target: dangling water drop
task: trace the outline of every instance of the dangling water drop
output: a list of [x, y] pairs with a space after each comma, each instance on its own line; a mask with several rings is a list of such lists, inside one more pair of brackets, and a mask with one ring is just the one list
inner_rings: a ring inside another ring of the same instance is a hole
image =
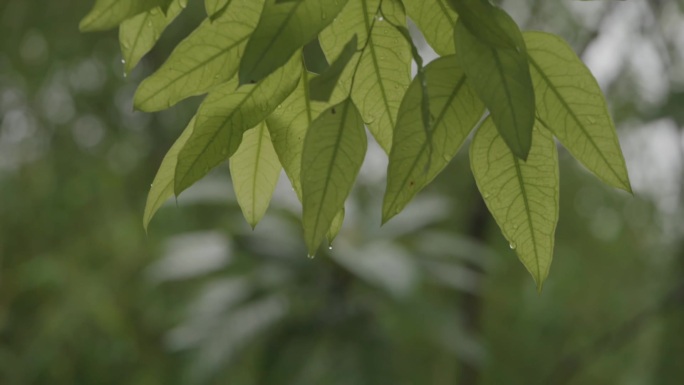
[[333, 244], [329, 245], [328, 249], [331, 250], [333, 249], [332, 245]]
[[510, 249], [514, 249], [518, 246], [513, 242], [509, 244]]

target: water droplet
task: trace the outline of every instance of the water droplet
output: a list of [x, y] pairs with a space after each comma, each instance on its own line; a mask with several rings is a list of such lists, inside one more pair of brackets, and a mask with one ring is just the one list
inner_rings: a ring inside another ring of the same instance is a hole
[[151, 185], [150, 183], [150, 187], [153, 187], [154, 186], [153, 182]]
[[381, 22], [384, 20], [383, 16], [380, 16], [376, 19]]
[[124, 64], [126, 63], [125, 59], [121, 59], [121, 63]]
[[282, 105], [278, 105], [277, 108], [277, 109], [281, 109], [282, 107]]
[[316, 258], [315, 257], [315, 255], [311, 254], [307, 254], [307, 258], [312, 259]]
[[484, 198], [489, 198], [491, 194], [489, 192], [485, 192], [483, 195]]
[[127, 77], [127, 73], [125, 72], [123, 72], [123, 78], [126, 78]]
[[331, 250], [333, 249], [332, 245], [329, 245], [328, 249]]
[[518, 246], [513, 242], [509, 244], [510, 249], [514, 249]]

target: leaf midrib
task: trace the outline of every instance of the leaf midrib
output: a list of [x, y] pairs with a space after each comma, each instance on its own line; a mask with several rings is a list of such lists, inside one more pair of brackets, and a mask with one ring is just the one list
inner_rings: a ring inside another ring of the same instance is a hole
[[[330, 182], [330, 177], [332, 173], [339, 150], [341, 138], [344, 131], [345, 131], [349, 108], [351, 101], [347, 100], [344, 105], [344, 106], [337, 136], [335, 143], [335, 147], [332, 156], [328, 169], [327, 176], [321, 196], [320, 204], [316, 216], [312, 245], [318, 239], [320, 239], [318, 232], [320, 228], [320, 217], [322, 213], [322, 204], [325, 200]], [[314, 252], [314, 249], [309, 251]]]
[[239, 45], [251, 35], [247, 35], [233, 42], [232, 44], [206, 60], [201, 62], [187, 71], [182, 73], [178, 76], [169, 81], [163, 86], [159, 88], [149, 96], [138, 103], [139, 105], [143, 105], [147, 102], [152, 99], [160, 93], [173, 85], [182, 78], [188, 76], [202, 67], [215, 60], [222, 55]]
[[[446, 112], [465, 82], [466, 77], [462, 74], [461, 78], [456, 86], [449, 96], [446, 102], [437, 119], [433, 123], [433, 127], [437, 127], [441, 122], [445, 116]], [[406, 174], [405, 178], [400, 185], [402, 189], [408, 180], [413, 171], [416, 167], [418, 161], [425, 151], [428, 146], [428, 141], [427, 137], [426, 140], [423, 144], [418, 154], [415, 158], [412, 164], [409, 168], [410, 172]], [[394, 209], [397, 201], [399, 197], [399, 194], [395, 194], [395, 196], [393, 200], [388, 208], [390, 214]]]
[[[519, 161], [515, 154], [511, 153], [514, 163], [517, 178], [520, 186], [524, 204], [525, 208], [525, 212], [527, 221], [530, 228], [530, 232], [534, 254], [535, 258], [537, 274], [536, 279], [541, 280], [540, 260], [536, 240], [534, 226], [532, 219], [526, 190]], [[517, 245], [518, 247], [522, 247], [522, 245]]]
[[[604, 155], [579, 119], [579, 118], [569, 106], [565, 100], [560, 94], [556, 88], [540, 67], [533, 57], [529, 54], [529, 62], [532, 64], [554, 94], [564, 108], [580, 128], [600, 157], [608, 167], [615, 177], [626, 187], [630, 185], [620, 177], [612, 165]], [[551, 127], [547, 125], [545, 121], [538, 117], [539, 121], [552, 132]]]

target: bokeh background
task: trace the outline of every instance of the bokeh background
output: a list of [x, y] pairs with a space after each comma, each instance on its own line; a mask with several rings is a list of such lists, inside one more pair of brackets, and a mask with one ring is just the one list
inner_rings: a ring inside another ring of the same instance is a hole
[[160, 65], [176, 43], [203, 19], [202, 1], [190, 0], [189, 9], [167, 30], [159, 44], [128, 78], [124, 78], [116, 32], [80, 34], [77, 23], [92, 5], [90, 0], [0, 0], [0, 385], [123, 384], [131, 385], [216, 384], [349, 384], [473, 385], [478, 384], [684, 384], [684, 168], [684, 9], [680, 0], [574, 1], [510, 0], [501, 3], [525, 29], [540, 29], [562, 35], [579, 51], [603, 87], [617, 124], [635, 193], [634, 197], [605, 187], [561, 149], [561, 204], [555, 256], [549, 278], [541, 294], [500, 233], [480, 199], [469, 170], [466, 145], [449, 167], [400, 215], [380, 228], [380, 211], [386, 160], [376, 145], [370, 152], [347, 208], [347, 220], [332, 249], [307, 260], [299, 218], [300, 206], [283, 177], [266, 217], [253, 232], [240, 215], [225, 165], [158, 212], [147, 235], [142, 228], [142, 213], [148, 188], [163, 156], [188, 121], [201, 98], [191, 99], [163, 113], [147, 114], [132, 111], [132, 96], [139, 81]]

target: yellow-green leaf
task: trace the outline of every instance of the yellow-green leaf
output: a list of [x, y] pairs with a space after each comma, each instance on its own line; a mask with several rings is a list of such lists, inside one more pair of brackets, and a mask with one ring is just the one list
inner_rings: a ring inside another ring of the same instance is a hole
[[236, 152], [229, 160], [231, 176], [238, 203], [247, 222], [254, 228], [264, 215], [268, 207], [282, 168], [274, 149], [266, 124], [262, 122], [256, 127], [244, 133], [241, 144]]
[[337, 85], [339, 79], [350, 60], [351, 60], [357, 49], [357, 38], [355, 35], [345, 46], [343, 50], [340, 54], [324, 72], [319, 76], [311, 80], [310, 85], [311, 100], [328, 101]]
[[262, 79], [284, 64], [304, 45], [315, 38], [321, 30], [330, 24], [347, 2], [347, 0], [296, 0], [284, 2], [279, 2], [275, 0], [267, 0], [257, 27], [250, 38], [241, 61], [239, 73], [240, 84], [244, 84], [256, 82]]
[[456, 53], [467, 76], [469, 83], [489, 110], [495, 125], [511, 150], [521, 159], [526, 159], [530, 147], [535, 114], [535, 104], [534, 93], [522, 35], [514, 21], [505, 12], [493, 7], [492, 20], [496, 20], [498, 25], [508, 33], [508, 37], [516, 42], [516, 48], [504, 48], [493, 45], [476, 37], [465, 25], [463, 16], [459, 17], [454, 30]]
[[326, 237], [331, 248], [334, 240], [337, 236], [342, 228], [345, 215], [345, 211], [344, 206], [337, 214], [334, 218], [330, 228], [327, 233]]
[[449, 32], [453, 29], [458, 16], [447, 4], [445, 0], [404, 0], [404, 4], [408, 15], [411, 19], [419, 28], [426, 40], [435, 51], [441, 55], [446, 55], [454, 53], [454, 45], [453, 34]]
[[452, 159], [484, 112], [484, 105], [467, 84], [465, 75], [454, 55], [449, 55], [431, 62], [425, 69], [425, 80], [430, 101], [429, 106], [430, 114], [433, 118], [428, 133], [423, 125], [422, 114], [422, 104], [423, 94], [419, 78], [414, 79], [405, 95], [400, 108], [387, 173], [387, 185], [383, 205], [383, 223], [402, 210], [411, 199], [424, 187], [437, 176]]
[[607, 184], [631, 192], [631, 188], [627, 171], [615, 128], [607, 108], [605, 100], [600, 88], [591, 73], [568, 45], [558, 36], [541, 32], [525, 32], [524, 37], [527, 45], [531, 72], [535, 90], [537, 116], [553, 133], [575, 158]]
[[301, 159], [304, 140], [310, 124], [327, 108], [342, 101], [345, 97], [338, 87], [329, 102], [312, 101], [309, 97], [309, 80], [312, 76], [302, 64], [301, 71], [302, 75], [296, 88], [288, 98], [275, 110], [266, 119], [271, 138], [280, 161], [300, 201], [302, 197], [301, 190]]
[[179, 155], [178, 164], [176, 168], [175, 191], [177, 195], [205, 175], [213, 168], [232, 155], [239, 146], [244, 132], [264, 120], [296, 87], [300, 73], [299, 57], [297, 57], [258, 83], [246, 85], [239, 88], [236, 78], [212, 91], [199, 108], [193, 133]]
[[142, 82], [135, 94], [134, 103], [136, 108], [145, 111], [156, 111], [165, 109], [188, 97], [205, 93], [215, 86], [231, 79], [237, 70], [242, 51], [255, 27], [263, 4], [263, 0], [233, 0], [223, 14], [214, 21], [206, 20], [192, 33], [177, 46], [162, 67]]
[[553, 254], [555, 228], [558, 220], [559, 200], [559, 179], [557, 149], [551, 134], [542, 128], [534, 128], [532, 144], [527, 161], [522, 161], [512, 153], [496, 129], [491, 118], [487, 118], [475, 135], [470, 147], [471, 168], [479, 190], [503, 234], [522, 262], [533, 277], [539, 290], [548, 274]]
[[363, 121], [354, 104], [350, 99], [346, 100], [324, 111], [312, 124], [306, 135], [302, 156], [302, 165], [301, 178], [303, 197], [303, 223], [305, 240], [310, 254], [313, 255], [331, 227], [335, 216], [343, 209], [345, 201], [351, 190], [364, 158], [367, 145]]
[[178, 155], [192, 133], [195, 122], [194, 116], [179, 137], [165, 155], [150, 188], [147, 199], [143, 217], [143, 225], [146, 231], [151, 220], [154, 215], [164, 202], [173, 195], [174, 187], [174, 178]]
[[402, 12], [403, 6], [383, 6], [383, 13], [379, 9], [379, 2], [374, 0], [350, 1], [332, 25], [320, 34], [321, 44], [328, 58], [336, 58], [355, 33], [358, 37], [360, 46], [364, 49], [352, 59], [343, 74], [342, 79], [343, 86], [349, 89], [352, 75], [355, 79], [351, 95], [369, 129], [383, 149], [389, 154], [392, 142], [392, 136], [402, 98], [410, 83], [411, 49], [400, 32], [383, 18], [387, 18], [401, 23], [400, 26], [406, 27], [406, 17]]
[[148, 53], [154, 46], [165, 29], [187, 6], [187, 0], [173, 0], [165, 14], [160, 7], [156, 7], [135, 16], [122, 22], [119, 29], [119, 38], [122, 55], [124, 62], [124, 71], [128, 75], [138, 63], [144, 55]]
[[125, 20], [129, 18], [158, 6], [166, 9], [171, 0], [96, 0], [95, 4], [89, 13], [80, 21], [79, 28], [82, 31], [97, 31], [110, 29], [115, 27]]

